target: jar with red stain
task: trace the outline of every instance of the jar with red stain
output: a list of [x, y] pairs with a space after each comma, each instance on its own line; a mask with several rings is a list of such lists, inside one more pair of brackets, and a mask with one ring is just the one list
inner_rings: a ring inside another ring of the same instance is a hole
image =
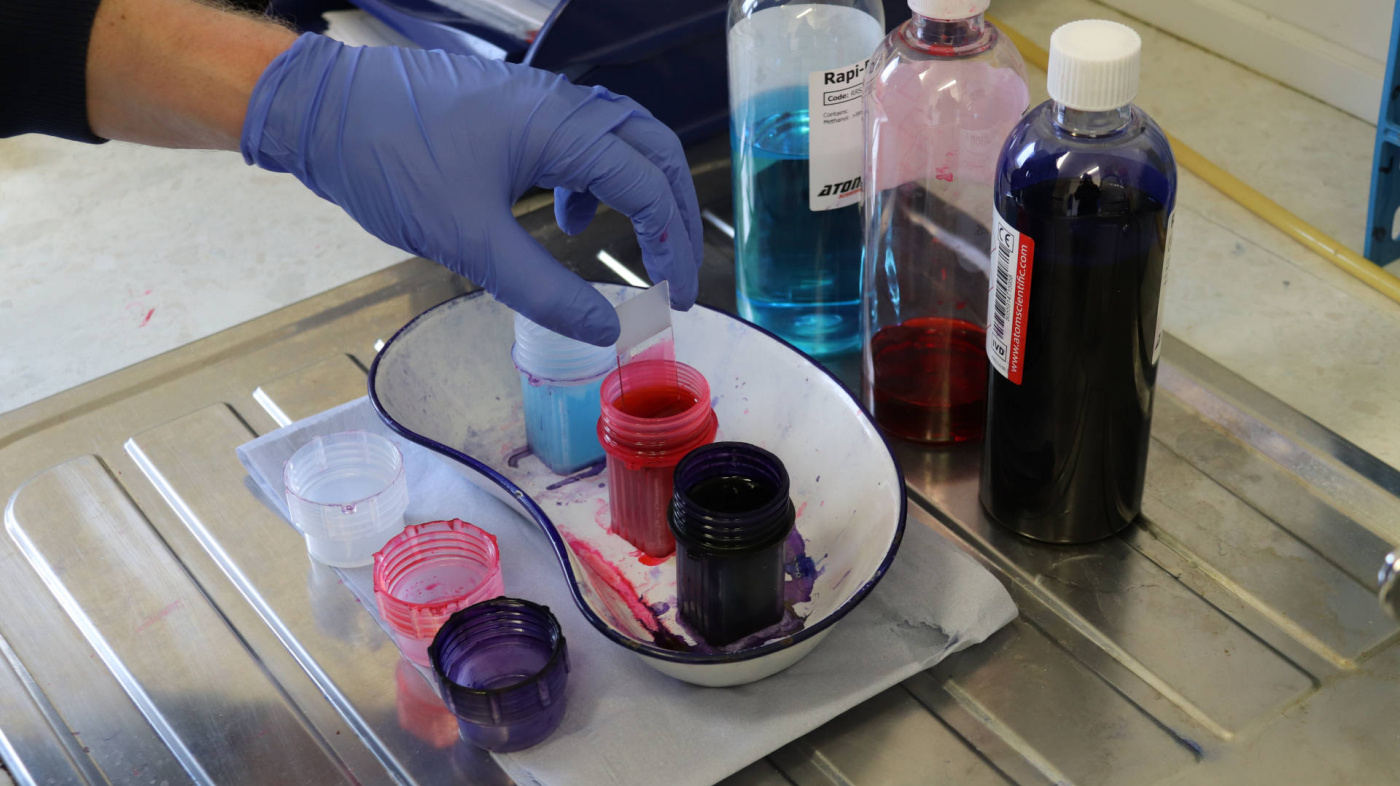
[[598, 425], [598, 437], [607, 455], [610, 494], [611, 530], [651, 557], [665, 557], [675, 550], [675, 542], [667, 521], [667, 510], [673, 494], [673, 469], [688, 452], [713, 441], [717, 430], [717, 418], [711, 405], [709, 385], [699, 371], [685, 364], [666, 360], [637, 360], [611, 373], [601, 385], [602, 410]]
[[388, 626], [401, 652], [411, 661], [425, 667], [429, 665], [427, 649], [439, 629], [452, 614], [473, 604], [505, 594], [498, 545], [493, 535], [465, 521], [454, 519], [407, 526], [373, 556], [373, 587], [380, 616]]

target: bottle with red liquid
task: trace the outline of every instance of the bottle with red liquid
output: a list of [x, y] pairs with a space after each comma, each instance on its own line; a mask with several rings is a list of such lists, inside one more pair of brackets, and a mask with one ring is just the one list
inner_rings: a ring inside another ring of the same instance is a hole
[[987, 377], [985, 346], [993, 206], [991, 198], [998, 154], [1007, 135], [1030, 104], [1023, 62], [1014, 45], [983, 17], [990, 0], [908, 0], [913, 16], [884, 39], [870, 60], [864, 87], [865, 157], [865, 228], [863, 313], [863, 391], [866, 404], [886, 433], [922, 443], [955, 443], [980, 438], [984, 427]]
[[674, 490], [673, 477], [676, 466], [688, 452], [714, 441], [718, 422], [710, 401], [710, 390], [706, 379], [693, 367], [670, 360], [640, 360], [629, 363], [605, 377], [601, 389], [601, 416], [598, 422], [598, 437], [607, 456], [611, 529], [650, 557], [666, 557], [675, 551], [675, 542], [666, 516]]

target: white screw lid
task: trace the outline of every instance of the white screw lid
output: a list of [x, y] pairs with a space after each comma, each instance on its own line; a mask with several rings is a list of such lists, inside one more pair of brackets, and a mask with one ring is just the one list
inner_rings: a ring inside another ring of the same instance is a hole
[[1080, 20], [1060, 26], [1051, 35], [1047, 82], [1047, 89], [1051, 98], [1069, 108], [1084, 111], [1102, 111], [1116, 109], [1130, 104], [1136, 96], [1139, 84], [1141, 39], [1133, 29], [1120, 23], [1106, 20]]
[[957, 20], [970, 18], [984, 13], [990, 5], [990, 0], [907, 0], [910, 9], [915, 13], [923, 17], [941, 20]]

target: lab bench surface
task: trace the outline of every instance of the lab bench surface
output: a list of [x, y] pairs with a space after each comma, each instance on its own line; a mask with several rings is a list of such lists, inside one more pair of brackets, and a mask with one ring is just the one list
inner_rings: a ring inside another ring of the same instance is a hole
[[[458, 741], [450, 718], [397, 678], [399, 658], [391, 642], [330, 571], [307, 561], [300, 538], [250, 492], [233, 448], [254, 436], [365, 394], [365, 372], [378, 344], [421, 310], [468, 290], [471, 285], [425, 260], [412, 260], [0, 417], [0, 497], [9, 499], [0, 546], [0, 752], [21, 783], [498, 783], [506, 780], [487, 758]], [[1143, 518], [1124, 535], [1084, 547], [1047, 546], [1018, 539], [989, 522], [977, 504], [978, 445], [939, 450], [897, 444], [910, 495], [910, 525], [933, 527], [985, 564], [1010, 589], [1022, 615], [994, 637], [885, 693], [733, 776], [731, 784], [1066, 783], [1380, 783], [1400, 771], [1394, 724], [1400, 702], [1400, 657], [1395, 624], [1380, 612], [1371, 584], [1390, 543], [1400, 541], [1400, 474], [1168, 335], [1163, 351]], [[626, 218], [605, 211], [582, 237], [567, 237], [555, 228], [547, 194], [522, 201], [516, 213], [542, 243], [586, 278], [616, 282], [600, 251], [639, 271], [640, 258]], [[694, 152], [696, 184], [708, 216], [701, 300], [725, 311], [734, 308], [727, 150], [715, 144]], [[849, 385], [859, 378], [850, 360], [835, 365]]]

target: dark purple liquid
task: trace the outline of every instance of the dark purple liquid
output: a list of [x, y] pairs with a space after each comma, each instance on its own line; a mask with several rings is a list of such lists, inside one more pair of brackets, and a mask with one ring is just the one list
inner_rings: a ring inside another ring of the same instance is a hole
[[776, 487], [762, 481], [738, 476], [719, 476], [700, 481], [687, 490], [687, 496], [696, 504], [712, 512], [724, 514], [737, 514], [752, 511], [771, 501], [777, 492]]
[[990, 374], [981, 499], [992, 517], [1020, 532], [1042, 540], [1079, 542], [1109, 535], [1127, 526], [1140, 512], [1156, 373], [1153, 355], [1168, 218], [1164, 205], [1145, 191], [1105, 180], [1097, 182], [1085, 179], [1050, 179], [997, 196], [997, 209], [1015, 228], [1035, 240], [1022, 385], [1015, 385], [994, 370]]

